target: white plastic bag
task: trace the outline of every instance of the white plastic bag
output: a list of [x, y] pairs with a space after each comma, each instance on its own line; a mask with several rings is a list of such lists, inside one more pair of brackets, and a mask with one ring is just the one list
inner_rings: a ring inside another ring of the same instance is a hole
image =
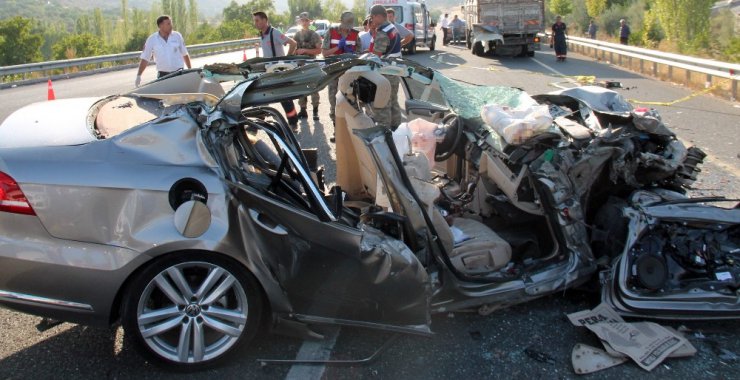
[[495, 130], [502, 136], [508, 144], [519, 145], [531, 138], [547, 131], [550, 127], [552, 123], [552, 117], [547, 106], [541, 106], [541, 105], [512, 108], [495, 104], [489, 104], [482, 107], [481, 112], [481, 116], [484, 122]]

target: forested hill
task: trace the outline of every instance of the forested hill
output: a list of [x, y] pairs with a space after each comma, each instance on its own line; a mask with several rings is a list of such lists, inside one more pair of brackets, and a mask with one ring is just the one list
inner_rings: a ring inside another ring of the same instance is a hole
[[[104, 14], [116, 14], [120, 13], [123, 1], [109, 0], [0, 0], [0, 19], [18, 16], [33, 18], [43, 21], [53, 21], [70, 17], [74, 19], [78, 15], [96, 8], [100, 8]], [[208, 18], [220, 16], [224, 8], [230, 4], [232, 0], [196, 0], [197, 6], [202, 15]], [[153, 5], [160, 2], [149, 0], [130, 0], [126, 1], [128, 8], [135, 8], [147, 11], [151, 10]], [[287, 9], [287, 0], [275, 0], [277, 10]], [[234, 0], [239, 4], [245, 4], [247, 0]]]

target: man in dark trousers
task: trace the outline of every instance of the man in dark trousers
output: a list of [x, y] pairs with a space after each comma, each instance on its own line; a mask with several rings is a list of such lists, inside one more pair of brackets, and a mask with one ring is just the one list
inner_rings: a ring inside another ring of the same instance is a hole
[[135, 82], [135, 86], [138, 88], [141, 82], [141, 76], [149, 63], [154, 57], [158, 73], [157, 78], [161, 77], [175, 71], [183, 69], [183, 65], [191, 69], [191, 64], [189, 54], [184, 43], [184, 39], [180, 33], [172, 30], [173, 28], [170, 16], [164, 15], [157, 18], [158, 31], [149, 36], [146, 41], [144, 48], [140, 57], [140, 63]]
[[631, 31], [629, 27], [626, 23], [626, 19], [621, 19], [620, 22], [619, 37], [620, 35], [620, 43], [624, 45], [628, 45], [629, 37], [631, 33]]
[[[285, 56], [284, 45], [288, 43], [289, 47], [287, 55], [291, 55], [295, 52], [296, 46], [296, 42], [291, 38], [286, 36], [281, 32], [270, 25], [268, 17], [265, 12], [259, 11], [253, 13], [253, 21], [255, 28], [260, 32], [260, 43], [264, 57], [268, 58]], [[297, 129], [298, 119], [296, 110], [292, 100], [282, 101], [281, 104], [284, 110], [289, 124], [293, 129]]]
[[[314, 58], [321, 53], [321, 47], [322, 43], [321, 38], [315, 31], [309, 29], [311, 22], [308, 12], [302, 12], [299, 16], [299, 24], [303, 28], [294, 35], [294, 39], [297, 44], [296, 55], [306, 55]], [[319, 93], [314, 91], [311, 95], [313, 110], [313, 120], [319, 120]], [[299, 98], [298, 102], [300, 109], [298, 116], [299, 120], [308, 118], [307, 109], [307, 96]]]

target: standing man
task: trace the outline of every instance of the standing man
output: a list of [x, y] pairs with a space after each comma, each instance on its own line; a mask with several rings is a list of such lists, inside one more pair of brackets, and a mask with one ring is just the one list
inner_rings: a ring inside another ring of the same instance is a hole
[[414, 40], [414, 34], [403, 26], [403, 25], [396, 23], [395, 15], [395, 11], [391, 8], [387, 8], [386, 11], [387, 15], [387, 19], [389, 23], [393, 24], [399, 34], [401, 46], [402, 48], [406, 46]]
[[[387, 20], [387, 14], [385, 9], [381, 4], [376, 4], [371, 9], [371, 15], [373, 24], [377, 26], [372, 53], [382, 58], [386, 58], [401, 57], [401, 48], [400, 37], [394, 25]], [[373, 108], [374, 118], [378, 125], [395, 130], [401, 122], [401, 115], [398, 97], [399, 77], [390, 75], [385, 77], [389, 80], [391, 88], [391, 101], [384, 109]]]
[[370, 17], [368, 16], [363, 22], [364, 31], [359, 33], [359, 37], [361, 41], [362, 47], [363, 48], [362, 52], [368, 51], [370, 48], [373, 39], [373, 35], [372, 31], [374, 30], [374, 26]]
[[158, 78], [183, 68], [183, 64], [190, 70], [191, 64], [188, 52], [184, 43], [184, 39], [180, 33], [173, 30], [171, 19], [169, 15], [162, 15], [156, 19], [158, 31], [148, 37], [141, 55], [141, 59], [134, 86], [139, 87], [141, 80], [141, 76], [153, 57], [156, 61], [156, 65], [158, 72]]
[[[312, 21], [309, 16], [308, 12], [302, 12], [299, 16], [299, 23], [302, 29], [295, 34], [294, 39], [297, 45], [295, 55], [306, 55], [314, 58], [321, 53], [321, 47], [322, 43], [321, 38], [315, 31], [309, 28]], [[319, 120], [319, 93], [314, 91], [311, 95], [313, 110], [313, 120]], [[299, 98], [298, 103], [301, 109], [297, 116], [300, 119], [305, 119], [308, 117], [307, 112], [307, 96]]]
[[[292, 55], [296, 49], [296, 41], [286, 36], [281, 32], [270, 25], [268, 17], [265, 12], [259, 11], [253, 13], [253, 21], [255, 28], [260, 32], [260, 44], [263, 52], [263, 56], [267, 58], [285, 56], [284, 45], [289, 44], [288, 55]], [[296, 109], [291, 99], [287, 101], [282, 101], [281, 104], [285, 112], [287, 120], [292, 129], [296, 129], [298, 120]]]
[[620, 38], [620, 43], [624, 45], [628, 45], [628, 42], [631, 31], [629, 27], [626, 23], [626, 19], [621, 19], [620, 22], [620, 28], [619, 32]]
[[453, 15], [453, 19], [449, 24], [449, 29], [451, 29], [452, 35], [452, 43], [455, 44], [459, 42], [460, 42], [461, 35], [459, 34], [464, 33], [463, 27], [463, 23], [461, 19], [459, 19], [457, 15]]
[[[340, 16], [340, 25], [329, 29], [323, 41], [322, 48], [322, 55], [326, 58], [334, 55], [347, 54], [357, 54], [363, 52], [362, 42], [359, 37], [359, 33], [353, 29], [354, 23], [354, 13], [347, 11]], [[335, 121], [335, 116], [336, 96], [338, 89], [338, 78], [329, 83], [328, 87], [330, 107], [330, 117], [333, 124]], [[332, 137], [329, 141], [334, 142], [336, 138]]]
[[447, 45], [448, 41], [449, 29], [448, 31], [449, 25], [448, 13], [445, 13], [443, 18], [440, 22], [440, 28], [442, 29], [443, 33], [443, 45]]
[[596, 35], [598, 28], [595, 23], [593, 19], [591, 19], [588, 28], [588, 34], [591, 40], [592, 39], [596, 39]]

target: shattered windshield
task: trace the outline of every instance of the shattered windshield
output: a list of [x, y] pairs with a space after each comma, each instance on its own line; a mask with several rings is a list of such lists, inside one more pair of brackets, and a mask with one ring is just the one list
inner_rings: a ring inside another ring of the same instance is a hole
[[453, 80], [446, 77], [437, 72], [434, 77], [439, 83], [443, 93], [452, 110], [459, 115], [466, 119], [474, 119], [480, 117], [481, 107], [487, 104], [492, 104], [505, 105], [513, 108], [520, 106], [536, 105], [536, 102], [522, 90], [515, 88], [503, 86], [480, 86]]

